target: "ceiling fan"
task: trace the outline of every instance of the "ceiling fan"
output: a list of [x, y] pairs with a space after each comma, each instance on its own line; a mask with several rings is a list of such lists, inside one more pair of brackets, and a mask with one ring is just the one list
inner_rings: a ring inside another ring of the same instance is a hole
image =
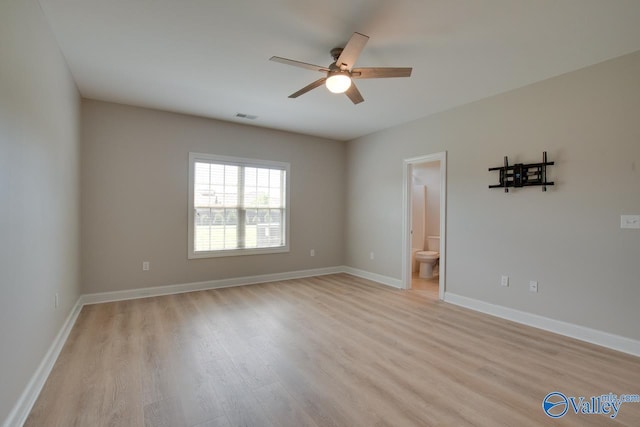
[[412, 68], [371, 67], [359, 68], [354, 68], [355, 63], [368, 40], [368, 36], [355, 32], [344, 48], [335, 48], [330, 51], [334, 61], [328, 68], [276, 56], [272, 56], [269, 60], [281, 63], [321, 72], [326, 76], [319, 79], [290, 95], [289, 98], [296, 98], [324, 84], [332, 93], [345, 93], [350, 100], [357, 105], [365, 100], [351, 79], [387, 78], [394, 77], [411, 77]]

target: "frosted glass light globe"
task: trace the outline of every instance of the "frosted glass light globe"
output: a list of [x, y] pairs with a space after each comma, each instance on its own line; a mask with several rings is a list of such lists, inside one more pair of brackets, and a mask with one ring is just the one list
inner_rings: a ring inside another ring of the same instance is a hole
[[326, 81], [326, 85], [327, 89], [333, 93], [343, 93], [347, 91], [351, 85], [351, 79], [348, 75], [344, 74], [334, 74], [329, 76]]

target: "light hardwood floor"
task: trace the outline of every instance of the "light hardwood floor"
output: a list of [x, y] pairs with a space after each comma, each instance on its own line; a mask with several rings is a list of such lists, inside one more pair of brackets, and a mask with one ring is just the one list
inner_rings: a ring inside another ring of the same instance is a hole
[[576, 415], [571, 412], [556, 421], [543, 414], [541, 402], [546, 393], [558, 390], [574, 397], [640, 392], [640, 358], [634, 357], [453, 306], [416, 292], [395, 290], [344, 274], [85, 306], [28, 420], [26, 426], [317, 426], [590, 426], [611, 425], [640, 426], [640, 403], [624, 403], [616, 420], [598, 415]]
[[412, 272], [411, 290], [416, 291], [420, 291], [419, 293], [432, 299], [438, 300], [439, 296], [439, 277], [435, 277], [428, 279], [420, 278], [419, 273], [417, 272]]

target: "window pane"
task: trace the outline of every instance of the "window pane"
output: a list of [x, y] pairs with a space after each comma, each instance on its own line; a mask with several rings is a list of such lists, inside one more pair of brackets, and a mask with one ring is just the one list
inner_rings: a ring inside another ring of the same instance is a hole
[[269, 206], [269, 193], [270, 169], [258, 169], [257, 174], [257, 185], [256, 189], [257, 195], [257, 206], [261, 207], [265, 207]]
[[282, 203], [280, 191], [279, 189], [271, 189], [270, 191], [269, 202], [268, 206], [271, 207], [281, 207], [281, 203]]
[[197, 251], [209, 250], [209, 228], [211, 224], [211, 210], [207, 208], [202, 209], [196, 209], [195, 213], [194, 224], [195, 228], [194, 233], [194, 250]]
[[238, 206], [238, 196], [237, 191], [238, 191], [237, 187], [229, 187], [227, 186], [225, 190], [224, 199], [224, 205], [228, 207], [234, 207]]
[[225, 165], [224, 190], [224, 206], [231, 207], [237, 207], [238, 203], [238, 195], [237, 197], [238, 190], [239, 166]]
[[281, 211], [278, 209], [271, 209], [270, 212], [271, 223], [280, 224], [281, 224]]
[[244, 248], [256, 248], [257, 246], [256, 229], [257, 231], [257, 210], [253, 209], [247, 209], [245, 212], [245, 243]]
[[210, 182], [209, 178], [210, 174], [210, 165], [206, 163], [195, 163], [194, 184], [194, 202], [195, 206], [209, 206], [210, 186]]
[[216, 164], [211, 164], [210, 180], [212, 184], [223, 185], [224, 183], [224, 170], [225, 166], [224, 165]]
[[258, 209], [257, 212], [256, 237], [258, 247], [271, 247], [282, 246], [284, 243], [283, 239], [282, 214], [279, 209]]
[[260, 187], [269, 187], [269, 170], [260, 168], [261, 169], [257, 169], [257, 186]]
[[269, 189], [267, 188], [262, 187], [258, 187], [256, 191], [257, 194], [256, 199], [256, 206], [259, 207], [265, 207], [269, 206]]
[[245, 174], [244, 176], [246, 185], [254, 187], [256, 186], [257, 174], [257, 169], [252, 167], [245, 167]]
[[250, 187], [245, 184], [244, 195], [244, 206], [248, 208], [251, 207], [256, 207], [257, 205], [257, 195], [255, 186]]
[[230, 186], [237, 186], [238, 180], [238, 172], [239, 168], [238, 166], [230, 165], [225, 165], [225, 183]]
[[285, 172], [283, 170], [262, 168], [247, 168], [247, 171], [252, 170], [249, 178], [245, 179], [244, 198], [245, 207], [283, 207], [282, 184]]
[[208, 250], [217, 250], [224, 249], [224, 209], [212, 209], [212, 223], [209, 229], [209, 238], [210, 246]]
[[270, 185], [268, 185], [272, 188], [280, 188], [280, 182], [282, 175], [284, 171], [280, 170], [272, 170], [274, 169], [270, 170]]
[[238, 245], [237, 240], [237, 209], [216, 209], [213, 223], [210, 234], [211, 246], [210, 250], [236, 249]]
[[268, 210], [264, 209], [258, 209], [257, 212], [257, 227], [256, 231], [257, 237], [257, 243], [258, 247], [268, 247], [269, 233]]

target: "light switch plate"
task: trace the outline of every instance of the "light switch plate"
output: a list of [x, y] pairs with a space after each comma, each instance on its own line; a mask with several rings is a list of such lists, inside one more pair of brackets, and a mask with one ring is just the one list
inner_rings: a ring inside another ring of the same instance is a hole
[[621, 223], [620, 227], [624, 229], [640, 229], [640, 215], [621, 215]]
[[501, 275], [501, 286], [506, 287], [510, 286], [509, 285], [509, 277], [507, 275], [503, 275], [502, 277]]

